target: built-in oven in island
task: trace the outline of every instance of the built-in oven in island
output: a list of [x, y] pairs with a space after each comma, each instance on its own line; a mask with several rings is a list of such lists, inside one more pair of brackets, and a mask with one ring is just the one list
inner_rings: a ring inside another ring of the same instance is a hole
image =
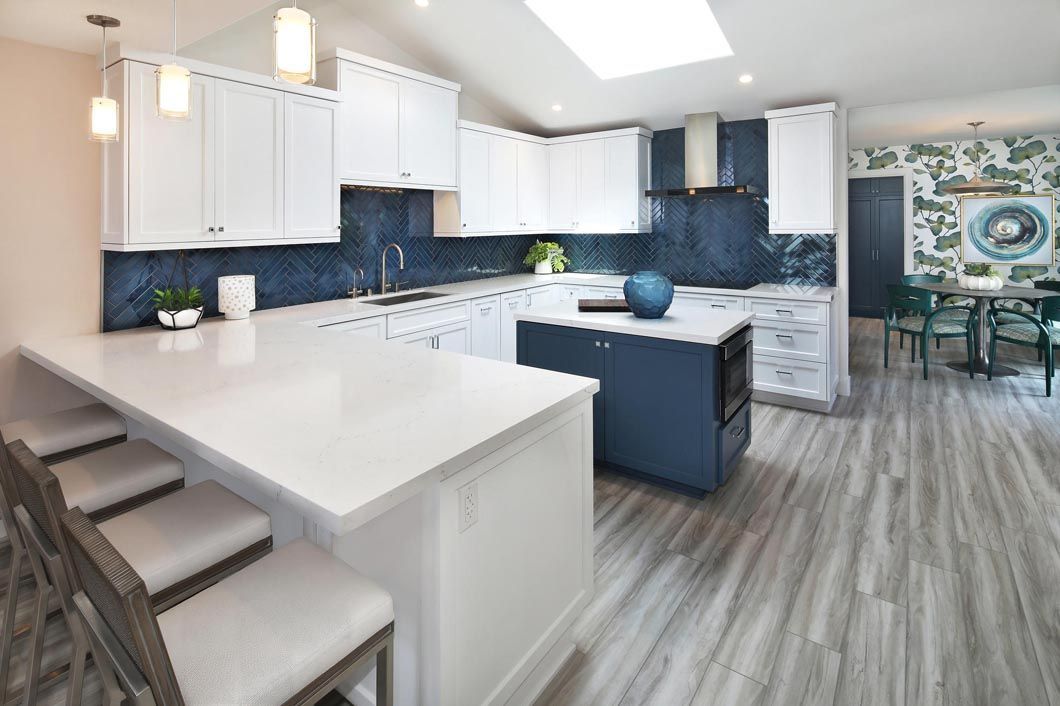
[[718, 380], [719, 407], [722, 422], [729, 422], [751, 396], [753, 385], [753, 328], [748, 326], [724, 341], [719, 345]]

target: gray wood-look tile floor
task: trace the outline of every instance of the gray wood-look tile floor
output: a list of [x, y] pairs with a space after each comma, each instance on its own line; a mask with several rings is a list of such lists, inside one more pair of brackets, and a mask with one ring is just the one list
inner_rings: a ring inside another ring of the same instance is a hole
[[1044, 398], [1044, 368], [1023, 348], [1001, 347], [1000, 356], [1025, 374], [1018, 378], [973, 381], [943, 365], [963, 354], [961, 342], [944, 342], [942, 351], [932, 350], [929, 382], [894, 338], [889, 370], [882, 366], [882, 323], [857, 318], [851, 321], [852, 394], [827, 415], [755, 404], [753, 444], [730, 483], [700, 502], [600, 470], [595, 483], [596, 597], [570, 631], [578, 650], [539, 700], [540, 704], [643, 704], [735, 706], [782, 704], [993, 706], [1060, 706], [1060, 397]]

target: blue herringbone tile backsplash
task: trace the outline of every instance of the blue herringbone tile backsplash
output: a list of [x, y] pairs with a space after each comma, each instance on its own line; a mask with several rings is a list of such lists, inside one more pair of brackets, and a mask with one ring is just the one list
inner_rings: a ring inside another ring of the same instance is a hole
[[[399, 275], [405, 289], [524, 272], [522, 258], [535, 236], [521, 235], [461, 239], [433, 238], [432, 192], [344, 187], [341, 200], [342, 238], [338, 244], [232, 248], [186, 251], [190, 282], [203, 288], [209, 315], [216, 315], [216, 277], [227, 274], [256, 274], [258, 309], [264, 309], [340, 298], [348, 291], [354, 269], [361, 267], [366, 272], [365, 286], [378, 290], [380, 249], [395, 241], [404, 249], [406, 269]], [[659, 269], [679, 283], [698, 284], [777, 282], [832, 285], [835, 281], [835, 238], [817, 235], [769, 236], [767, 230], [767, 203], [749, 198], [715, 199], [654, 199], [652, 235], [556, 235], [579, 272], [623, 273], [641, 269]], [[149, 293], [167, 281], [177, 255], [173, 251], [134, 253], [104, 253], [104, 330], [117, 330], [155, 323]], [[767, 185], [766, 121], [756, 120], [722, 124], [719, 136], [720, 183], [751, 183], [765, 192]], [[656, 132], [653, 144], [653, 189], [683, 186], [683, 129]]]

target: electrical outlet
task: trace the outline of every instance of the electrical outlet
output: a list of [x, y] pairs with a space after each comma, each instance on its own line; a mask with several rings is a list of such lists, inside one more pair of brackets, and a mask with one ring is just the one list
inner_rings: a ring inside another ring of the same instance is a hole
[[466, 530], [476, 523], [478, 519], [478, 500], [477, 483], [473, 482], [464, 486], [459, 490], [458, 525], [458, 531], [462, 532]]

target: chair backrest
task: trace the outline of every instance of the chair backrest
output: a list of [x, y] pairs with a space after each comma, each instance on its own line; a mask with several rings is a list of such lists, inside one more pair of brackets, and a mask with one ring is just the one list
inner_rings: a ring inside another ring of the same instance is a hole
[[889, 309], [893, 311], [902, 311], [928, 314], [933, 311], [932, 301], [933, 295], [931, 291], [904, 285], [887, 285]]
[[7, 447], [2, 432], [0, 432], [0, 518], [3, 522], [12, 543], [12, 550], [21, 551], [21, 544], [17, 535], [16, 522], [14, 518], [14, 507], [20, 503], [14, 483]]
[[1041, 300], [1040, 309], [1041, 317], [1044, 322], [1053, 322], [1054, 325], [1060, 325], [1060, 296], [1050, 296]]
[[1034, 281], [1033, 284], [1036, 289], [1041, 289], [1055, 291], [1060, 292], [1060, 281]]
[[902, 276], [901, 283], [908, 286], [925, 283], [940, 283], [944, 281], [944, 276], [937, 274], [908, 274]]
[[31, 517], [62, 554], [64, 550], [59, 528], [61, 516], [67, 509], [57, 477], [44, 464], [21, 440], [16, 440], [7, 446], [9, 464], [18, 498]]
[[[79, 507], [63, 514], [61, 524], [65, 542], [69, 549], [75, 588], [83, 593], [113, 633], [150, 687], [157, 706], [178, 706], [184, 703], [147, 589], [142, 579]], [[108, 655], [98, 655], [111, 661], [110, 668], [115, 669], [114, 659]]]

